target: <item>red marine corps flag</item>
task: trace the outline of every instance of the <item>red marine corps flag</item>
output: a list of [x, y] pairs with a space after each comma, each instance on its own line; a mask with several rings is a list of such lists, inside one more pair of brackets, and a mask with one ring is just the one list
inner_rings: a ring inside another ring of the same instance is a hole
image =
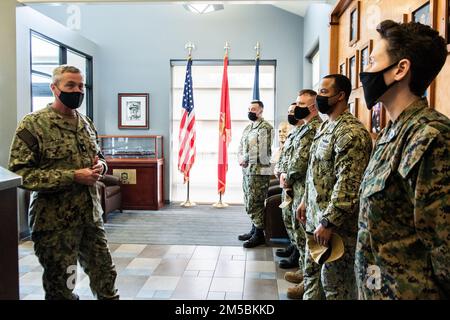
[[222, 84], [221, 99], [220, 113], [219, 126], [219, 148], [218, 171], [218, 193], [221, 195], [225, 193], [226, 185], [226, 176], [228, 168], [228, 164], [227, 149], [229, 144], [231, 140], [231, 131], [230, 108], [229, 90], [228, 81], [227, 71], [228, 63], [228, 51], [224, 58], [224, 64]]

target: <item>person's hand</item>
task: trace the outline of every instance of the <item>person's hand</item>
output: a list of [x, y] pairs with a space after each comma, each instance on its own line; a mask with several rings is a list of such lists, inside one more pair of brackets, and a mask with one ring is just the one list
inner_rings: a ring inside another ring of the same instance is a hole
[[314, 238], [316, 242], [323, 246], [327, 246], [332, 234], [332, 229], [330, 228], [326, 228], [321, 224], [319, 224], [319, 225], [314, 232]]
[[240, 160], [239, 163], [240, 166], [244, 168], [248, 167], [248, 162], [247, 162], [244, 160]]
[[280, 186], [285, 189], [290, 187], [290, 186], [286, 181], [287, 175], [286, 173], [282, 173], [280, 176]]
[[103, 173], [104, 168], [103, 163], [99, 161], [99, 157], [97, 156], [96, 155], [93, 162], [93, 166], [91, 168], [93, 171], [101, 175], [102, 171]]
[[90, 186], [95, 184], [98, 180], [100, 180], [101, 176], [100, 174], [90, 168], [85, 168], [77, 170], [76, 169], [74, 176], [74, 181], [77, 183]]
[[296, 210], [296, 216], [297, 220], [301, 222], [304, 226], [306, 223], [306, 206], [304, 202], [302, 201], [299, 205]]

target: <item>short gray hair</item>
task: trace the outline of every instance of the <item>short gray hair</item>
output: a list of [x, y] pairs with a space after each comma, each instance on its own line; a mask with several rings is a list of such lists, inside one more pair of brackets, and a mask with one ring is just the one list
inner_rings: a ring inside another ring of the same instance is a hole
[[61, 79], [61, 77], [64, 73], [68, 72], [69, 73], [82, 73], [81, 70], [74, 66], [68, 65], [61, 65], [54, 69], [53, 72], [52, 80], [54, 84], [58, 84]]

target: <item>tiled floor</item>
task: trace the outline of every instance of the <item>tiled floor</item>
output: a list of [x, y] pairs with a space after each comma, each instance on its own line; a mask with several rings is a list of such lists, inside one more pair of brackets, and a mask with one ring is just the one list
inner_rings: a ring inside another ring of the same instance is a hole
[[[277, 268], [279, 259], [274, 253], [276, 248], [268, 247], [260, 247], [252, 249], [246, 249], [238, 247], [159, 245], [109, 244], [118, 274], [116, 283], [120, 293], [121, 299], [167, 299], [200, 300], [208, 299], [221, 300], [226, 299], [239, 300], [243, 299], [270, 300], [286, 299], [286, 291], [288, 287], [293, 285], [283, 279], [285, 270]], [[44, 294], [42, 287], [42, 270], [33, 251], [32, 242], [28, 241], [19, 245], [20, 291], [20, 299], [44, 299]], [[93, 299], [89, 286], [89, 279], [80, 268], [75, 292], [83, 299]]]

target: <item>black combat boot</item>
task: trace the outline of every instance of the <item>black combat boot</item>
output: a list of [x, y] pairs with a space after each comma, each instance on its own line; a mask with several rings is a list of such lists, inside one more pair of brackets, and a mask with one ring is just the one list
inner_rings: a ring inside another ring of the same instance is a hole
[[256, 229], [254, 234], [252, 236], [248, 241], [244, 242], [243, 247], [248, 248], [252, 248], [260, 245], [265, 244], [265, 240], [264, 229], [262, 229], [254, 228]]
[[297, 248], [294, 248], [294, 250], [290, 257], [288, 259], [284, 259], [279, 262], [279, 267], [284, 269], [297, 268], [299, 267], [299, 252]]
[[242, 234], [238, 236], [238, 239], [241, 241], [246, 241], [250, 239], [255, 232], [256, 228], [254, 224], [252, 224], [252, 227], [250, 231], [249, 232], [249, 233]]
[[290, 257], [293, 252], [295, 248], [295, 244], [294, 246], [291, 242], [288, 247], [281, 249], [277, 249], [276, 252], [276, 256], [281, 257], [285, 257], [283, 258]]

